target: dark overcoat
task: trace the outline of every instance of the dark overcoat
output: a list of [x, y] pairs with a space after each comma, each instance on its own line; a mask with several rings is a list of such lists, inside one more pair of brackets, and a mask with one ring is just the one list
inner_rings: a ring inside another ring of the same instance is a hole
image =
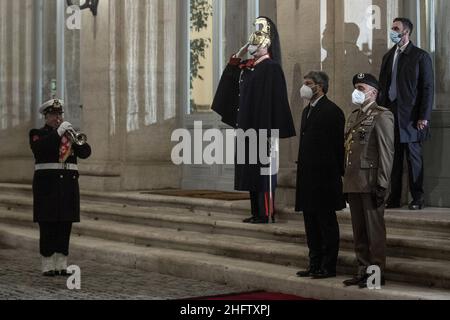
[[296, 201], [296, 211], [339, 211], [346, 207], [346, 205], [343, 194], [343, 187], [342, 178], [344, 175], [344, 140], [345, 116], [340, 108], [325, 96], [323, 96], [312, 110], [308, 119], [311, 106], [306, 107], [302, 116], [300, 145], [298, 159]]
[[[211, 108], [222, 117], [222, 121], [236, 129], [248, 130], [253, 128], [257, 133], [261, 129], [266, 129], [269, 136], [271, 128], [279, 130], [279, 139], [292, 137], [296, 135], [288, 99], [285, 77], [281, 66], [270, 58], [254, 66], [248, 66], [247, 61], [241, 64], [233, 63], [228, 64], [222, 76]], [[249, 147], [249, 140], [245, 139], [245, 145], [246, 155], [244, 164], [235, 164], [235, 190], [242, 191], [265, 192], [269, 191], [269, 176], [261, 175], [261, 168], [268, 167], [258, 160], [256, 164], [252, 164], [248, 155]], [[272, 178], [272, 191], [276, 186], [276, 174]], [[256, 148], [259, 155], [259, 139]]]
[[[78, 171], [68, 170], [40, 170], [35, 172], [33, 182], [33, 204], [34, 222], [80, 222], [80, 208], [79, 175]], [[59, 163], [59, 151], [61, 139], [56, 130], [48, 126], [41, 129], [34, 129], [30, 131], [30, 143], [35, 159], [35, 164]], [[77, 164], [77, 158], [86, 159], [91, 155], [91, 148], [88, 143], [83, 146], [72, 145], [72, 153], [66, 161], [69, 164]]]
[[383, 58], [380, 75], [380, 84], [381, 88], [378, 100], [378, 104], [383, 107], [390, 108], [395, 117], [396, 125], [399, 130], [401, 143], [411, 143], [424, 141], [429, 137], [430, 131], [429, 127], [424, 130], [418, 130], [417, 123], [420, 120], [426, 120], [430, 121], [434, 102], [434, 73], [432, 60], [430, 55], [410, 42], [404, 51], [398, 58], [397, 87], [397, 101], [393, 109], [389, 97], [389, 91], [392, 80], [392, 74], [394, 57], [397, 46], [394, 46]]

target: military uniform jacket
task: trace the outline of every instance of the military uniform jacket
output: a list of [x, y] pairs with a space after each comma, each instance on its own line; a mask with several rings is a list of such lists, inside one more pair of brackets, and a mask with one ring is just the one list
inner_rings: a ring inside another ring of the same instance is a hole
[[378, 186], [388, 189], [390, 183], [390, 179], [394, 157], [394, 116], [388, 109], [380, 107], [374, 103], [354, 111], [350, 116], [347, 122], [346, 129], [346, 140], [345, 144], [346, 150], [346, 167], [344, 181], [344, 193], [371, 193], [375, 191]]
[[[34, 222], [80, 222], [80, 205], [79, 182], [78, 184], [79, 175], [78, 171], [68, 170], [40, 170], [35, 172], [33, 182], [33, 204]], [[56, 130], [48, 126], [41, 129], [34, 129], [30, 131], [30, 145], [34, 155], [36, 164], [59, 163], [59, 151], [61, 139]], [[65, 162], [69, 164], [77, 164], [77, 158], [87, 159], [91, 154], [91, 147], [87, 144], [83, 146], [72, 145], [72, 153]]]
[[[213, 102], [212, 109], [221, 116], [223, 122], [237, 129], [247, 130], [252, 129], [256, 130], [265, 129], [269, 131], [273, 129], [279, 129], [279, 138], [289, 138], [296, 135], [295, 128], [289, 104], [286, 83], [282, 68], [278, 63], [270, 59], [265, 60], [253, 67], [247, 67], [245, 61], [240, 66], [232, 61], [226, 67], [222, 76]], [[235, 164], [235, 189], [240, 191], [269, 192], [269, 177], [261, 174], [261, 168], [268, 167], [260, 162], [258, 157], [258, 163], [254, 164], [249, 161], [249, 143], [247, 138], [245, 144], [246, 155], [244, 164]], [[276, 188], [276, 177], [272, 177], [272, 188]], [[259, 140], [257, 146], [257, 154], [259, 154]]]

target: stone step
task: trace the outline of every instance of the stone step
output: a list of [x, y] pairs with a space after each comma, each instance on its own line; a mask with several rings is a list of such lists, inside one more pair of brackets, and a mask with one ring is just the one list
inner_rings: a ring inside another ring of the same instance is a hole
[[[240, 215], [196, 211], [192, 212], [182, 208], [153, 207], [147, 208], [117, 204], [83, 201], [81, 207], [83, 219], [86, 218], [103, 221], [112, 221], [133, 224], [175, 229], [182, 231], [193, 231], [208, 234], [218, 234], [242, 236], [258, 239], [274, 240], [305, 245], [306, 241], [306, 236], [303, 222], [296, 221], [280, 222], [276, 224], [260, 225], [242, 224]], [[434, 259], [450, 260], [450, 240], [448, 234], [417, 230], [388, 228], [388, 256], [397, 257], [412, 257]], [[17, 196], [9, 197], [0, 196], [0, 206], [13, 211], [22, 210], [27, 213], [31, 212], [32, 200], [25, 196], [21, 197]], [[341, 235], [341, 248], [353, 249], [353, 235], [351, 226], [343, 223], [340, 227]], [[17, 214], [12, 213], [10, 217], [15, 218]]]
[[[74, 235], [86, 236], [119, 242], [131, 243], [144, 246], [205, 253], [235, 258], [301, 268], [306, 266], [308, 261], [308, 250], [302, 245], [271, 240], [267, 240], [238, 236], [210, 234], [188, 231], [182, 231], [171, 229], [108, 221], [85, 220], [80, 224], [75, 224], [73, 230]], [[441, 260], [396, 258], [389, 257], [386, 273], [386, 279], [390, 280], [420, 284], [430, 286], [450, 288], [450, 274], [448, 273], [450, 262]], [[354, 270], [355, 263], [354, 253], [350, 250], [341, 249], [338, 261], [338, 271], [344, 274], [351, 274]], [[30, 214], [0, 211], [0, 221], [14, 225], [19, 224], [25, 226], [31, 226]]]
[[[309, 298], [327, 300], [450, 300], [450, 290], [438, 289], [404, 283], [390, 282], [381, 290], [363, 290], [353, 287], [345, 288], [341, 283], [347, 277], [339, 276], [333, 279], [315, 280], [307, 278], [299, 278], [295, 276], [297, 268], [220, 256], [199, 252], [189, 252], [164, 248], [147, 247], [120, 242], [82, 236], [73, 238], [71, 242], [71, 251], [77, 255], [103, 263], [108, 263], [149, 271], [181, 277], [246, 287], [250, 290], [262, 290], [270, 292], [277, 292], [296, 295]], [[0, 223], [0, 243], [11, 246], [31, 250], [38, 251], [38, 232], [36, 228], [13, 226]], [[29, 266], [38, 270], [39, 266]], [[77, 261], [68, 261], [75, 264]]]
[[[219, 212], [224, 213], [238, 214], [244, 216], [248, 216], [250, 211], [250, 206], [249, 201], [223, 201], [166, 196], [146, 194], [139, 192], [112, 192], [108, 193], [94, 192], [82, 192], [82, 200], [95, 201], [105, 203], [112, 203], [124, 205], [129, 205], [145, 207], [163, 207], [187, 209], [193, 212], [197, 211], [211, 213]], [[391, 210], [386, 210], [385, 217], [387, 227], [394, 228], [419, 230], [446, 233], [450, 233], [450, 209], [440, 208], [428, 208], [422, 211], [414, 212], [405, 209]], [[27, 185], [7, 184], [0, 184], [0, 195], [26, 195], [31, 196], [31, 186]], [[302, 220], [302, 214], [297, 213], [290, 207], [282, 208], [278, 207], [277, 212], [279, 221], [285, 221]], [[347, 209], [338, 213], [338, 219], [341, 224], [351, 224], [351, 216], [349, 210]]]

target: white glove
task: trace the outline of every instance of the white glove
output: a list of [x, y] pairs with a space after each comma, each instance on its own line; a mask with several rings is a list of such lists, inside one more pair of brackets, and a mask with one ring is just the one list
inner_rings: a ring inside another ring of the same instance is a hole
[[248, 43], [246, 43], [235, 55], [236, 58], [240, 58], [242, 59], [246, 54], [248, 52], [248, 48], [250, 44]]
[[64, 134], [65, 134], [68, 129], [72, 128], [72, 124], [66, 121], [64, 122], [63, 122], [57, 130], [58, 133], [61, 138]]

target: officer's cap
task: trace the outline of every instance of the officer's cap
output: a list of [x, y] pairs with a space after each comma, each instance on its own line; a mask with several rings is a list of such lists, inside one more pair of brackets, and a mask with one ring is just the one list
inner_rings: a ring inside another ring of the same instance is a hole
[[354, 86], [358, 83], [363, 83], [369, 85], [378, 90], [380, 90], [380, 85], [376, 77], [371, 74], [367, 73], [358, 73], [360, 74], [356, 74], [353, 79], [353, 86]]
[[63, 110], [64, 105], [64, 101], [59, 99], [52, 99], [42, 104], [39, 109], [39, 112], [44, 115], [51, 113], [56, 113], [60, 114], [64, 113], [64, 108]]

